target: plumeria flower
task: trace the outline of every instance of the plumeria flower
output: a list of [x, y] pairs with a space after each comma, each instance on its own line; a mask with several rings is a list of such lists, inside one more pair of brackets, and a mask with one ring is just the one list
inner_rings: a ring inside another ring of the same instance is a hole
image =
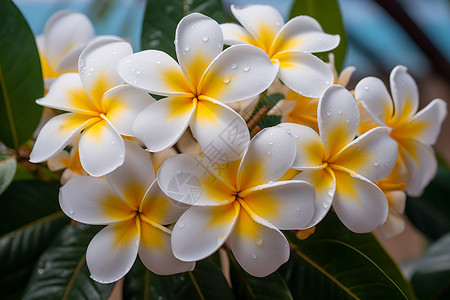
[[314, 19], [308, 16], [298, 16], [291, 19], [285, 24], [283, 19], [279, 12], [273, 7], [264, 5], [251, 5], [240, 7], [232, 5], [231, 10], [236, 19], [241, 23], [243, 27], [230, 23], [220, 25], [224, 34], [225, 43], [231, 45], [245, 43], [257, 46], [267, 53], [273, 63], [280, 65], [278, 76], [289, 88], [302, 95], [309, 97], [319, 97], [333, 81], [333, 75], [329, 67], [322, 61], [311, 53], [327, 51], [336, 48], [341, 38], [337, 35], [331, 35], [324, 33], [319, 23]]
[[292, 123], [284, 123], [280, 125], [291, 133], [297, 141], [297, 153], [292, 168], [303, 171], [293, 179], [304, 180], [312, 184], [316, 190], [315, 214], [308, 226], [314, 226], [324, 217], [332, 205], [339, 218], [347, 228], [357, 233], [369, 232], [373, 230], [385, 221], [388, 211], [388, 204], [384, 193], [373, 183], [387, 176], [394, 166], [398, 156], [396, 142], [389, 137], [389, 129], [385, 127], [377, 127], [355, 139], [359, 122], [359, 111], [355, 100], [350, 92], [342, 86], [334, 85], [327, 89], [319, 101], [317, 114], [319, 130], [319, 134], [309, 127]]
[[235, 112], [224, 104], [249, 98], [262, 92], [273, 82], [279, 67], [272, 64], [266, 54], [258, 48], [248, 45], [242, 45], [231, 47], [222, 52], [223, 39], [220, 27], [214, 20], [199, 13], [192, 13], [181, 20], [176, 29], [175, 46], [179, 64], [166, 53], [154, 50], [143, 51], [122, 59], [118, 65], [119, 74], [128, 83], [158, 95], [169, 96], [151, 105], [137, 117], [133, 130], [137, 137], [153, 152], [160, 151], [173, 145], [181, 136], [189, 125], [194, 137], [203, 149], [211, 146], [223, 150], [223, 159], [231, 161], [239, 157], [246, 148], [249, 134], [245, 121]]
[[390, 82], [392, 98], [381, 80], [373, 77], [364, 78], [358, 83], [355, 89], [355, 97], [361, 104], [367, 116], [363, 123], [366, 127], [359, 130], [363, 132], [375, 126], [386, 126], [392, 129], [390, 136], [398, 143], [399, 161], [394, 171], [398, 170], [397, 166], [405, 168], [401, 182], [406, 183], [407, 193], [413, 197], [422, 194], [423, 190], [435, 175], [437, 170], [437, 163], [434, 152], [431, 146], [435, 143], [440, 131], [441, 125], [447, 114], [446, 103], [441, 99], [435, 99], [419, 112], [417, 112], [419, 104], [418, 89], [414, 80], [408, 73], [405, 66], [397, 66], [391, 71]]
[[254, 137], [242, 159], [230, 163], [210, 166], [205, 158], [190, 154], [181, 154], [168, 158], [158, 171], [157, 178], [162, 191], [175, 200], [185, 204], [194, 205], [182, 215], [173, 228], [172, 239], [172, 247], [175, 257], [185, 261], [198, 261], [217, 251], [228, 239], [231, 250], [239, 263], [248, 273], [260, 277], [265, 276], [273, 272], [289, 258], [289, 244], [279, 229], [304, 229], [313, 215], [315, 191], [311, 185], [300, 180], [277, 181], [290, 167], [295, 157], [295, 140], [281, 128], [273, 127], [262, 130]]
[[59, 201], [62, 209], [69, 217], [79, 222], [95, 225], [107, 225], [92, 240], [87, 248], [86, 261], [92, 278], [98, 282], [107, 283], [116, 281], [123, 277], [131, 268], [138, 254], [141, 260], [148, 269], [159, 275], [168, 275], [193, 270], [195, 263], [180, 261], [173, 256], [170, 240], [171, 230], [164, 225], [173, 224], [186, 209], [174, 204], [160, 189], [156, 181], [151, 160], [147, 152], [132, 142], [126, 141], [126, 156], [124, 164], [106, 176], [107, 179], [83, 176], [73, 178], [61, 188]]
[[403, 216], [405, 208], [406, 199], [405, 188], [405, 184], [400, 184], [392, 183], [399, 181], [392, 177], [396, 175], [392, 171], [387, 177], [375, 183], [384, 192], [388, 202], [389, 208], [388, 215], [386, 221], [380, 226], [380, 230], [385, 237], [389, 238], [399, 234], [404, 231], [406, 225]]
[[132, 53], [131, 46], [122, 40], [104, 38], [93, 42], [81, 53], [79, 61], [79, 73], [69, 73], [61, 75], [52, 85], [47, 95], [35, 102], [41, 105], [70, 112], [52, 118], [44, 126], [40, 132], [30, 156], [30, 161], [36, 163], [48, 160], [66, 147], [71, 140], [81, 132], [79, 143], [79, 154], [82, 167], [91, 176], [102, 176], [112, 171], [123, 163], [125, 151], [124, 141], [121, 135], [128, 136], [133, 136], [131, 128], [136, 115], [155, 100], [147, 92], [125, 84], [115, 71], [116, 64], [119, 59]]

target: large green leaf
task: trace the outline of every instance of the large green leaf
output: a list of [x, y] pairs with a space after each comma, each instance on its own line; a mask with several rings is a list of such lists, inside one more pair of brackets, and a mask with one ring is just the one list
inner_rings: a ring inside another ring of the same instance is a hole
[[[319, 22], [326, 33], [333, 34], [339, 34], [341, 38], [339, 46], [337, 48], [330, 51], [335, 54], [335, 64], [336, 70], [340, 71], [344, 62], [346, 51], [346, 36], [342, 20], [338, 2], [337, 0], [296, 0], [291, 10], [290, 18], [300, 15], [308, 15], [314, 18]], [[323, 54], [317, 54], [322, 60], [328, 61], [328, 52]]]
[[101, 284], [91, 279], [90, 274], [85, 261], [85, 255], [88, 243], [100, 228], [79, 224], [75, 226], [67, 225], [58, 235], [49, 247], [40, 257], [34, 269], [23, 298], [28, 300], [35, 299], [44, 299], [48, 300], [55, 299], [74, 299], [81, 300], [108, 299], [114, 284]]
[[37, 126], [41, 115], [42, 109], [33, 101], [43, 96], [43, 81], [42, 77], [39, 57], [33, 34], [23, 16], [11, 0], [0, 1], [0, 26], [1, 30], [0, 39], [0, 140], [9, 147], [17, 149], [24, 142], [29, 139]]
[[38, 258], [64, 224], [68, 224], [68, 219], [61, 211], [58, 204], [58, 185], [44, 182], [34, 181], [15, 181], [9, 187], [0, 197], [0, 277], [0, 293], [3, 297], [24, 288], [33, 266]]
[[14, 177], [16, 170], [17, 162], [15, 156], [16, 155], [0, 155], [0, 196], [9, 185]]
[[416, 293], [420, 299], [449, 299], [450, 293], [450, 233], [448, 233], [429, 247], [425, 254], [417, 264], [415, 268], [415, 272], [412, 277], [411, 281]]
[[219, 268], [210, 258], [196, 263], [195, 271], [167, 276], [160, 276], [155, 274], [150, 271], [138, 260], [135, 264], [130, 272], [126, 277], [124, 287], [124, 300], [156, 299], [160, 300], [167, 299], [175, 300], [180, 299], [224, 299], [222, 300], [234, 299], [232, 291]]
[[145, 13], [144, 18], [141, 36], [141, 49], [154, 49], [163, 51], [176, 58], [174, 45], [175, 31], [178, 23], [186, 14], [193, 12], [198, 12], [206, 15], [221, 23], [226, 22], [226, 17], [220, 0], [190, 0], [186, 1], [178, 0], [148, 0]]

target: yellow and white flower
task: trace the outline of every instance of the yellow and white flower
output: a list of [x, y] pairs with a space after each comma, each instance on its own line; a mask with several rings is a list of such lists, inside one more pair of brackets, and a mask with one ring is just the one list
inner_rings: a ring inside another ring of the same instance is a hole
[[81, 164], [88, 174], [94, 176], [102, 176], [112, 171], [123, 163], [125, 151], [124, 143], [121, 135], [128, 136], [133, 136], [131, 128], [136, 117], [145, 107], [154, 102], [153, 98], [144, 91], [125, 84], [116, 72], [115, 68], [118, 60], [132, 53], [131, 46], [122, 40], [102, 38], [95, 41], [86, 47], [81, 54], [79, 60], [79, 73], [69, 73], [61, 75], [52, 85], [46, 96], [36, 101], [40, 105], [69, 112], [52, 118], [44, 125], [39, 134], [30, 156], [30, 161], [35, 163], [42, 162], [51, 158], [65, 148], [71, 140], [81, 132], [79, 144], [79, 152]]
[[87, 249], [86, 260], [92, 279], [104, 283], [108, 283], [116, 281], [123, 277], [131, 268], [138, 254], [141, 260], [148, 269], [157, 274], [166, 275], [193, 270], [195, 263], [179, 261], [172, 253], [170, 240], [171, 230], [164, 226], [174, 223], [186, 209], [176, 204], [161, 191], [156, 181], [152, 163], [148, 153], [137, 145], [129, 141], [125, 141], [126, 147], [126, 157], [122, 166], [106, 176], [107, 180], [100, 178], [81, 176], [72, 179], [61, 188], [59, 204], [66, 215], [79, 222], [95, 225], [107, 225], [92, 240]]
[[239, 263], [248, 273], [260, 277], [265, 276], [273, 272], [289, 258], [289, 244], [279, 229], [305, 229], [313, 215], [315, 191], [310, 184], [299, 180], [277, 181], [290, 167], [295, 157], [295, 144], [293, 138], [280, 127], [265, 128], [253, 138], [243, 158], [234, 162], [210, 166], [207, 160], [199, 156], [190, 154], [181, 154], [168, 158], [160, 168], [157, 175], [159, 185], [164, 193], [173, 199], [182, 203], [192, 205], [180, 218], [174, 226], [172, 236], [172, 246], [175, 257], [185, 261], [198, 261], [217, 251], [228, 239], [231, 250]]
[[332, 205], [339, 218], [347, 228], [357, 233], [369, 232], [384, 223], [388, 213], [388, 204], [384, 193], [373, 183], [387, 176], [394, 166], [398, 156], [396, 142], [389, 137], [389, 129], [385, 127], [377, 127], [355, 139], [359, 122], [359, 111], [355, 100], [350, 92], [341, 86], [335, 85], [327, 89], [319, 101], [317, 114], [319, 130], [319, 134], [309, 127], [291, 123], [284, 123], [280, 125], [293, 135], [297, 144], [297, 153], [292, 168], [303, 171], [293, 179], [304, 180], [312, 184], [316, 190], [315, 214], [308, 226], [315, 226], [326, 214]]
[[401, 172], [400, 184], [405, 182], [407, 193], [413, 197], [422, 194], [423, 190], [435, 175], [437, 170], [437, 163], [434, 152], [431, 146], [435, 143], [440, 131], [441, 125], [447, 114], [446, 102], [441, 99], [435, 99], [418, 113], [419, 99], [417, 85], [404, 66], [397, 66], [391, 71], [390, 82], [392, 98], [381, 80], [374, 77], [368, 77], [361, 80], [355, 88], [355, 98], [361, 103], [366, 117], [361, 124], [365, 125], [360, 127], [360, 131], [363, 132], [377, 126], [386, 126], [392, 129], [390, 135], [398, 143], [399, 161], [393, 172]]
[[246, 148], [249, 134], [245, 121], [235, 112], [224, 104], [249, 98], [262, 92], [273, 82], [279, 67], [271, 63], [269, 58], [261, 49], [248, 45], [240, 45], [229, 48], [222, 52], [223, 44], [222, 32], [216, 21], [199, 13], [192, 13], [181, 20], [176, 30], [175, 47], [179, 64], [166, 53], [154, 50], [143, 51], [122, 59], [118, 65], [119, 74], [128, 83], [158, 95], [169, 96], [151, 105], [137, 117], [133, 130], [137, 137], [153, 152], [160, 151], [173, 145], [181, 136], [189, 125], [194, 137], [203, 149], [213, 146], [224, 151], [222, 158], [228, 161], [236, 160]]
[[337, 35], [332, 35], [324, 33], [319, 23], [314, 19], [308, 16], [297, 16], [285, 23], [281, 15], [275, 8], [265, 5], [250, 5], [239, 7], [232, 5], [230, 10], [243, 27], [230, 23], [220, 25], [224, 34], [225, 43], [232, 45], [246, 43], [260, 48], [266, 52], [273, 63], [280, 65], [278, 76], [289, 88], [302, 95], [309, 97], [320, 97], [324, 90], [333, 83], [333, 73], [325, 63], [311, 53], [327, 51], [336, 48], [341, 38]]

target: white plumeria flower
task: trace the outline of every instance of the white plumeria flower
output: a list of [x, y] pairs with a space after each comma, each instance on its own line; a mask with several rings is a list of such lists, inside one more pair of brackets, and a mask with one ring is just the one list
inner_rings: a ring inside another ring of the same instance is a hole
[[308, 226], [314, 226], [324, 217], [332, 205], [338, 216], [347, 228], [358, 233], [369, 232], [373, 230], [385, 221], [388, 211], [388, 204], [384, 193], [373, 183], [385, 177], [393, 168], [398, 156], [396, 142], [389, 137], [389, 129], [385, 127], [378, 127], [355, 139], [359, 122], [359, 111], [355, 100], [348, 90], [338, 85], [334, 85], [327, 89], [319, 101], [317, 114], [319, 129], [319, 134], [309, 127], [291, 123], [282, 123], [280, 126], [289, 130], [296, 140], [297, 146], [296, 158], [292, 168], [303, 171], [293, 179], [304, 180], [312, 184], [316, 190], [315, 215]]
[[170, 199], [162, 192], [156, 182], [152, 163], [148, 153], [137, 145], [126, 140], [126, 156], [124, 164], [106, 176], [107, 180], [100, 178], [81, 176], [72, 179], [61, 188], [59, 201], [62, 209], [69, 217], [79, 222], [95, 225], [107, 225], [92, 240], [87, 248], [86, 259], [92, 278], [98, 282], [107, 283], [119, 280], [131, 269], [138, 254], [145, 266], [153, 272], [160, 275], [168, 275], [193, 270], [195, 263], [181, 261], [175, 258], [171, 249], [170, 236], [171, 232], [165, 225], [173, 224], [185, 210]]
[[391, 183], [397, 181], [392, 179], [393, 171], [386, 178], [381, 180], [376, 183], [379, 188], [384, 192], [388, 202], [389, 208], [388, 215], [386, 221], [380, 226], [380, 230], [385, 237], [389, 238], [394, 236], [403, 232], [406, 226], [405, 221], [403, 216], [405, 208], [406, 199], [405, 186], [404, 184], [399, 184]]
[[230, 45], [245, 43], [257, 46], [266, 52], [274, 64], [280, 64], [278, 76], [289, 88], [302, 95], [309, 97], [320, 97], [324, 90], [333, 83], [333, 73], [325, 63], [311, 53], [331, 50], [338, 46], [340, 39], [339, 35], [332, 35], [324, 33], [319, 23], [314, 19], [308, 16], [298, 16], [291, 19], [285, 24], [283, 18], [275, 8], [265, 5], [250, 5], [239, 7], [232, 5], [230, 10], [243, 27], [230, 23], [220, 25], [224, 34], [225, 43]]
[[176, 30], [175, 47], [179, 64], [166, 53], [154, 50], [148, 50], [134, 54], [121, 60], [118, 65], [119, 74], [128, 83], [158, 95], [169, 96], [151, 105], [137, 117], [133, 130], [137, 137], [153, 152], [160, 151], [173, 145], [181, 136], [189, 125], [194, 137], [203, 149], [211, 146], [224, 150], [223, 159], [231, 161], [239, 157], [246, 148], [249, 135], [245, 121], [235, 112], [224, 104], [249, 98], [262, 92], [273, 82], [279, 67], [270, 63], [270, 59], [261, 49], [248, 45], [242, 45], [231, 47], [222, 52], [223, 38], [219, 25], [214, 20], [199, 13], [192, 13], [181, 20]]
[[213, 169], [208, 165], [208, 161], [200, 156], [189, 154], [181, 154], [168, 158], [158, 171], [157, 178], [162, 191], [175, 200], [193, 206], [186, 211], [175, 224], [172, 235], [172, 247], [175, 257], [185, 261], [197, 261], [210, 255], [220, 248], [228, 238], [231, 250], [239, 263], [248, 273], [260, 277], [265, 276], [273, 272], [288, 259], [290, 251], [288, 242], [280, 230], [304, 229], [313, 215], [315, 191], [311, 185], [303, 181], [296, 180], [276, 182], [290, 167], [295, 157], [295, 144], [293, 138], [282, 129], [277, 127], [271, 127], [263, 130], [254, 137], [250, 143], [247, 151], [241, 160], [220, 165], [216, 164]]
[[85, 171], [91, 176], [102, 176], [112, 171], [123, 163], [125, 148], [121, 135], [128, 136], [133, 136], [131, 128], [137, 115], [154, 100], [147, 92], [125, 84], [115, 71], [116, 64], [119, 59], [132, 53], [131, 46], [122, 40], [103, 38], [95, 41], [87, 46], [80, 56], [79, 63], [79, 73], [69, 73], [61, 75], [52, 85], [47, 95], [35, 102], [41, 105], [70, 112], [52, 118], [44, 126], [39, 134], [30, 156], [30, 161], [38, 163], [49, 159], [64, 149], [73, 138], [81, 132], [79, 147], [80, 161]]
[[407, 193], [413, 197], [422, 194], [423, 190], [435, 175], [437, 170], [437, 163], [434, 152], [431, 146], [435, 143], [440, 131], [441, 125], [447, 114], [446, 102], [441, 99], [435, 99], [419, 112], [417, 112], [419, 104], [418, 88], [414, 80], [408, 73], [405, 66], [397, 66], [391, 71], [390, 82], [392, 98], [381, 80], [374, 77], [368, 77], [361, 80], [355, 88], [355, 97], [361, 104], [367, 116], [363, 123], [366, 128], [360, 128], [361, 132], [376, 126], [386, 126], [392, 129], [390, 136], [398, 143], [399, 161], [394, 169], [394, 173], [400, 168], [404, 168], [402, 180], [406, 185]]

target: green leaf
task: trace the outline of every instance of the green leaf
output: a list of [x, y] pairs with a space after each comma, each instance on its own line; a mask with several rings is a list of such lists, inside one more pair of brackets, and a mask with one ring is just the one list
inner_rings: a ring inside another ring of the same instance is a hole
[[180, 299], [215, 299], [222, 300], [235, 299], [232, 291], [218, 266], [210, 258], [196, 263], [195, 271], [167, 276], [160, 276], [153, 273], [146, 268], [139, 259], [125, 278], [124, 289], [124, 300], [157, 299], [171, 299], [175, 300]]
[[341, 16], [339, 5], [337, 0], [296, 0], [291, 10], [290, 18], [300, 15], [308, 15], [314, 18], [319, 22], [326, 33], [333, 34], [339, 34], [341, 39], [338, 47], [329, 52], [317, 54], [318, 57], [325, 61], [328, 61], [328, 53], [332, 52], [335, 56], [335, 67], [338, 72], [341, 70], [344, 62], [346, 51], [346, 36]]
[[248, 300], [252, 299], [265, 300], [281, 300], [285, 299], [288, 300], [293, 298], [286, 283], [279, 273], [275, 272], [265, 277], [261, 278], [252, 276], [245, 271], [241, 267], [234, 257], [230, 253], [230, 262], [231, 260], [230, 272], [232, 283], [237, 299], [243, 299]]
[[17, 150], [21, 144], [31, 137], [40, 120], [42, 110], [39, 106], [35, 104], [35, 100], [42, 97], [44, 89], [40, 63], [38, 52], [35, 42], [35, 38], [23, 16], [11, 0], [0, 1], [0, 26], [1, 30], [0, 39], [0, 140], [6, 145]]
[[415, 272], [412, 277], [411, 281], [415, 291], [419, 299], [449, 299], [450, 291], [450, 233], [448, 233], [430, 246], [422, 258], [420, 259], [415, 267]]
[[[281, 116], [267, 115], [267, 114], [280, 100], [284, 99], [284, 95], [280, 94], [272, 94], [270, 95], [264, 95], [260, 100], [256, 106], [248, 119], [248, 124], [249, 128], [253, 128], [257, 124], [262, 130], [262, 128], [274, 126], [280, 123], [281, 119]], [[243, 111], [243, 116], [248, 115], [249, 112]]]
[[17, 162], [15, 156], [16, 155], [0, 155], [0, 195], [4, 192], [9, 185], [13, 179], [16, 171]]
[[58, 203], [58, 185], [44, 182], [34, 181], [15, 181], [9, 187], [0, 197], [0, 249], [0, 293], [2, 297], [10, 294], [21, 288], [25, 287], [26, 282], [36, 261], [64, 224], [67, 224], [69, 219], [61, 212]]
[[88, 244], [94, 235], [99, 231], [99, 227], [93, 227], [81, 224], [75, 226], [68, 225], [61, 231], [49, 247], [41, 256], [34, 269], [23, 298], [27, 300], [34, 299], [74, 299], [81, 300], [108, 299], [114, 284], [102, 284], [95, 281], [90, 278], [90, 274], [85, 261], [85, 255]]
[[191, 0], [187, 1], [175, 0], [148, 0], [144, 17], [141, 38], [141, 49], [154, 49], [164, 51], [174, 58], [176, 58], [174, 45], [175, 33], [178, 22], [186, 15], [192, 12], [198, 12], [206, 15], [221, 23], [226, 22], [227, 19], [220, 0]]

